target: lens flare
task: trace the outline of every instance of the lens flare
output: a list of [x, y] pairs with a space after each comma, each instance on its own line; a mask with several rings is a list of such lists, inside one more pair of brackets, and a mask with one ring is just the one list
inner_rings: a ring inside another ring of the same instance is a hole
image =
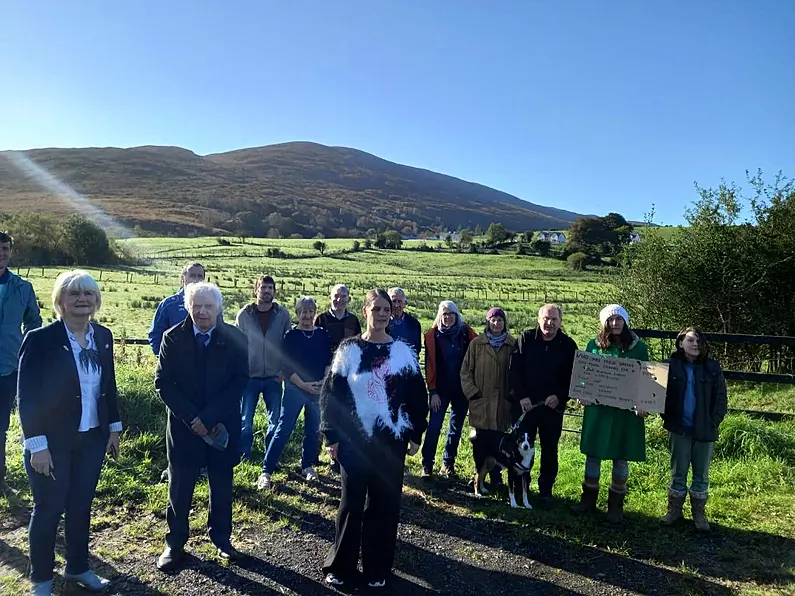
[[17, 151], [9, 151], [5, 153], [11, 163], [29, 178], [54, 195], [65, 201], [77, 212], [101, 227], [111, 236], [122, 239], [131, 238], [135, 236], [127, 227], [100, 208], [93, 204], [85, 197], [60, 180], [22, 153]]

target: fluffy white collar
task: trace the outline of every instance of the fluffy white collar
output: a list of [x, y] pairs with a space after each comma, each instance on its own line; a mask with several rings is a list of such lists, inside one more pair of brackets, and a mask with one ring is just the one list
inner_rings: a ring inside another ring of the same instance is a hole
[[412, 428], [407, 414], [401, 406], [396, 413], [391, 409], [387, 392], [387, 379], [407, 372], [418, 373], [419, 369], [416, 357], [412, 349], [403, 341], [397, 340], [388, 346], [384, 346], [385, 358], [375, 358], [371, 370], [361, 370], [362, 348], [355, 342], [345, 343], [338, 348], [331, 366], [332, 373], [345, 377], [353, 396], [356, 413], [367, 436], [371, 437], [376, 428], [387, 428], [397, 439], [401, 438], [404, 432]]

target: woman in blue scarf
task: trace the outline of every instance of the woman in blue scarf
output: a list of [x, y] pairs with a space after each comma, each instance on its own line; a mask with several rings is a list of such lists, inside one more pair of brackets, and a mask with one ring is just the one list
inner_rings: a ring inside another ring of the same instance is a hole
[[[472, 340], [465, 356], [461, 371], [462, 390], [469, 401], [469, 424], [472, 429], [506, 431], [511, 427], [511, 403], [507, 400], [509, 387], [508, 380], [509, 364], [515, 341], [507, 329], [507, 316], [501, 307], [493, 307], [487, 313], [485, 331]], [[490, 475], [493, 484], [500, 481], [499, 473], [495, 472]]]

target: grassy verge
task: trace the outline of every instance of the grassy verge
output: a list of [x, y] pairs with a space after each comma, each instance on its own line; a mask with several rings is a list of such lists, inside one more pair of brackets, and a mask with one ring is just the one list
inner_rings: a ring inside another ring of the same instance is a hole
[[[657, 417], [647, 423], [647, 462], [631, 464], [626, 527], [620, 531], [605, 528], [593, 518], [578, 518], [570, 514], [567, 506], [578, 498], [584, 463], [575, 433], [564, 433], [560, 448], [560, 475], [554, 491], [561, 501], [550, 510], [512, 510], [495, 497], [478, 502], [471, 498], [465, 482], [424, 484], [416, 478], [420, 464], [416, 457], [409, 460], [404, 517], [415, 525], [433, 525], [439, 532], [456, 535], [461, 520], [472, 519], [491, 520], [512, 537], [512, 542], [496, 545], [504, 549], [525, 548], [544, 542], [560, 549], [563, 566], [567, 552], [574, 559], [590, 552], [597, 567], [601, 556], [644, 563], [645, 568], [670, 570], [678, 579], [676, 594], [701, 593], [703, 581], [744, 595], [794, 594], [795, 588], [795, 421], [771, 422], [731, 414], [723, 424], [712, 468], [708, 514], [716, 529], [710, 536], [697, 535], [687, 522], [673, 528], [660, 528], [656, 520], [665, 511], [668, 464], [666, 436]], [[108, 463], [100, 480], [93, 521], [94, 532], [114, 529], [95, 549], [95, 555], [109, 562], [131, 556], [151, 560], [162, 546], [167, 487], [158, 480], [165, 463], [164, 410], [151, 389], [151, 364], [120, 363], [118, 373], [127, 428], [120, 460]], [[244, 462], [236, 470], [235, 534], [242, 547], [253, 547], [260, 536], [280, 528], [311, 530], [313, 525], [329, 525], [337, 505], [335, 491], [319, 490], [287, 476], [298, 464], [301, 430], [299, 426], [283, 457], [287, 472], [275, 474], [276, 490], [265, 494], [253, 490], [260, 466]], [[26, 551], [25, 527], [11, 522], [20, 511], [0, 498], [0, 539], [11, 548]], [[21, 489], [23, 502], [31, 503], [18, 445], [19, 427], [14, 418], [8, 447], [10, 483]], [[192, 548], [206, 556], [213, 556], [209, 541], [203, 539], [208, 487], [205, 481], [198, 486], [191, 522], [197, 538]], [[19, 570], [0, 567], [0, 591], [8, 595], [23, 594], [26, 585]], [[465, 480], [473, 474], [469, 441], [463, 439], [457, 462], [457, 473]], [[579, 419], [567, 417], [566, 426], [577, 428]], [[266, 421], [260, 411], [256, 424], [262, 429]], [[609, 464], [604, 464], [603, 477], [609, 478]], [[605, 490], [599, 502], [604, 508]], [[261, 429], [256, 443], [261, 447]]]

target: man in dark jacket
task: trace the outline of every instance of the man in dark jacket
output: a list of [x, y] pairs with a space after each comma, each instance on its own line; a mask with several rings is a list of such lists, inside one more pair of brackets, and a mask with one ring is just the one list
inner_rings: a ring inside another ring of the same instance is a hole
[[206, 466], [210, 489], [209, 535], [222, 558], [233, 560], [242, 557], [231, 545], [233, 468], [238, 463], [241, 428], [240, 400], [248, 380], [247, 339], [242, 332], [218, 319], [223, 297], [215, 284], [195, 283], [186, 287], [186, 305], [189, 315], [182, 323], [168, 330], [163, 337], [155, 379], [155, 388], [168, 409], [167, 436], [167, 453], [169, 465], [169, 490], [167, 546], [158, 561], [158, 568], [164, 571], [176, 570], [182, 560], [189, 533], [189, 513], [195, 485], [201, 467]]
[[348, 287], [343, 284], [337, 284], [332, 289], [330, 295], [331, 307], [326, 311], [317, 315], [314, 324], [326, 330], [330, 334], [332, 354], [336, 350], [343, 339], [356, 336], [361, 334], [361, 325], [358, 317], [347, 310], [350, 297]]
[[13, 498], [17, 493], [5, 482], [6, 470], [5, 450], [7, 433], [17, 387], [18, 353], [25, 333], [41, 326], [42, 321], [40, 311], [32, 285], [27, 281], [12, 273], [8, 268], [13, 249], [13, 238], [7, 232], [0, 232], [0, 494]]
[[409, 344], [413, 349], [418, 358], [422, 347], [422, 338], [423, 336], [421, 324], [415, 317], [404, 311], [408, 301], [406, 295], [403, 289], [396, 287], [389, 290], [388, 294], [392, 303], [392, 316], [387, 331], [394, 339], [400, 339]]
[[562, 314], [560, 308], [552, 303], [540, 307], [537, 328], [523, 332], [517, 340], [510, 362], [510, 400], [519, 403], [532, 432], [531, 441], [535, 441], [536, 432], [540, 436], [541, 458], [538, 485], [542, 502], [549, 502], [552, 497], [552, 490], [558, 471], [558, 445], [562, 432], [564, 411], [567, 403], [574, 358], [577, 347], [576, 343], [561, 330]]

